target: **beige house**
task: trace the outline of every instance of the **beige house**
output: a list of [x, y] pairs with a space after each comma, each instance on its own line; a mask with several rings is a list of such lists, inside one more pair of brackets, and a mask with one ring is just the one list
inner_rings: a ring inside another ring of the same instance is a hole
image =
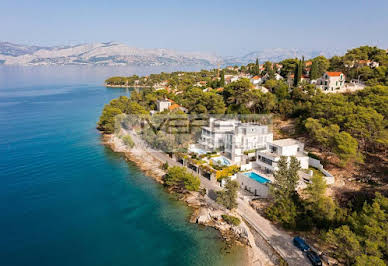
[[316, 84], [318, 88], [320, 88], [324, 93], [341, 91], [345, 90], [345, 75], [341, 72], [325, 72], [321, 78], [317, 80]]

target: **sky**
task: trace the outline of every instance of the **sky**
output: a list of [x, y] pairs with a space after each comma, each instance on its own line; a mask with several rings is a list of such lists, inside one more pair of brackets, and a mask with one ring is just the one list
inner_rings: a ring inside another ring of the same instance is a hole
[[195, 51], [208, 52], [220, 55], [240, 56], [253, 51], [276, 48], [327, 49], [345, 50], [363, 45], [372, 45], [388, 49], [388, 0], [382, 0], [308, 0], [227, 1], [210, 0], [206, 1], [198, 0], [194, 1], [186, 0], [133, 1], [71, 0], [62, 1], [50, 0], [1, 0], [0, 9], [0, 41], [48, 46], [114, 41], [141, 48], [165, 48], [183, 51]]

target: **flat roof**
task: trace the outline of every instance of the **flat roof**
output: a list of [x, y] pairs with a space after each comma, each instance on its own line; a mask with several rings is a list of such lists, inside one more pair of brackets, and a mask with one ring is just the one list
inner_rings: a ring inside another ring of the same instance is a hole
[[287, 138], [289, 139], [283, 139], [275, 140], [271, 142], [268, 143], [273, 144], [275, 145], [284, 147], [285, 146], [297, 145], [302, 144], [301, 142], [295, 139]]
[[[282, 155], [268, 151], [262, 151], [258, 150], [257, 153], [257, 154], [271, 159], [274, 160], [277, 158], [280, 158]], [[304, 157], [308, 157], [308, 155], [302, 152], [298, 152], [294, 155], [290, 155], [293, 156], [300, 158]], [[291, 156], [287, 156], [285, 157], [289, 157]]]

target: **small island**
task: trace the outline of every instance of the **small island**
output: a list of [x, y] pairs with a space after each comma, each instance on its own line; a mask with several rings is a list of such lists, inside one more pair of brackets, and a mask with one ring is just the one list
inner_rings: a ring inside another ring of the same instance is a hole
[[[375, 47], [363, 46], [348, 51], [344, 56], [335, 56], [329, 59], [322, 56], [306, 60], [295, 58], [261, 64], [258, 60], [247, 65], [189, 72], [151, 74], [147, 76], [113, 77], [106, 80], [105, 85], [111, 87], [136, 87], [129, 97], [122, 96], [105, 105], [97, 127], [104, 135], [104, 141], [115, 151], [124, 153], [127, 159], [137, 163], [141, 169], [194, 208], [191, 222], [211, 226], [221, 231], [225, 239], [250, 246], [251, 262], [258, 259], [269, 265], [289, 264], [300, 265], [308, 263], [306, 257], [333, 263], [364, 265], [383, 265], [387, 257], [388, 219], [387, 171], [388, 123], [388, 51]], [[296, 235], [303, 236], [307, 249], [302, 248]], [[189, 133], [181, 134], [179, 128], [190, 128]], [[193, 126], [195, 121], [204, 123]]]

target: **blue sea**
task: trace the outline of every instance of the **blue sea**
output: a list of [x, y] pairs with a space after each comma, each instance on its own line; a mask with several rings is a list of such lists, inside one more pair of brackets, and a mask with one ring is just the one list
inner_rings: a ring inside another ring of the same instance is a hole
[[102, 86], [104, 79], [112, 75], [124, 75], [156, 73], [173, 69], [104, 68], [88, 67], [0, 67], [0, 265], [8, 266], [29, 265], [84, 265], [237, 265], [245, 256], [245, 250], [241, 248], [226, 249], [216, 230], [188, 223], [190, 209], [172, 198], [161, 186], [145, 175], [133, 164], [125, 161], [122, 156], [112, 152], [101, 144], [101, 137], [95, 127], [104, 104], [121, 95], [130, 95], [129, 89], [109, 89]]

